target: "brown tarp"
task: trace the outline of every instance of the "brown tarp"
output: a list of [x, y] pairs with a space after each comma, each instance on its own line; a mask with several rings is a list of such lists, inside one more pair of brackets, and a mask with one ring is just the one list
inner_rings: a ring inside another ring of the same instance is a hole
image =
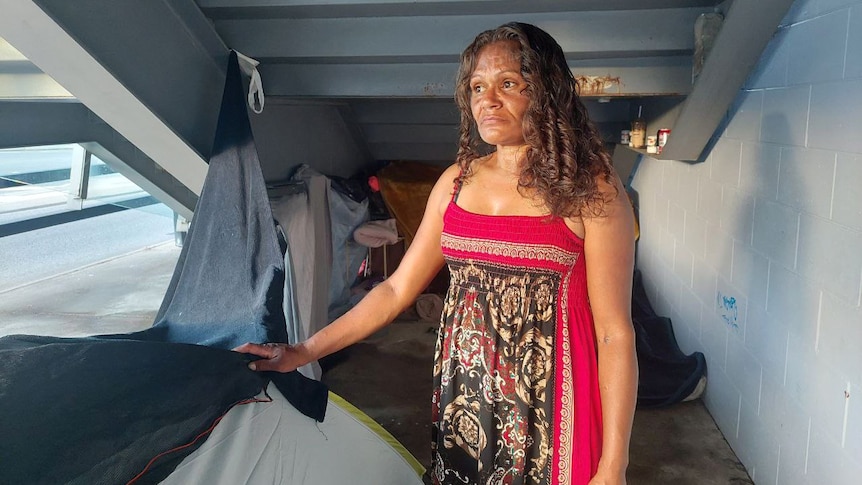
[[387, 208], [396, 220], [399, 233], [405, 238], [406, 246], [410, 244], [417, 231], [423, 216], [427, 201], [434, 185], [446, 167], [415, 162], [395, 161], [386, 166], [377, 173], [380, 184], [380, 190]]

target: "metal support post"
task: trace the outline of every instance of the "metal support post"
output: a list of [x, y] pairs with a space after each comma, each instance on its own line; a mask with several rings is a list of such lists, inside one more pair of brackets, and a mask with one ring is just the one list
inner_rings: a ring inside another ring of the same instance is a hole
[[83, 208], [83, 202], [87, 199], [91, 159], [92, 155], [90, 151], [85, 149], [79, 145], [74, 145], [71, 164], [69, 196], [67, 200], [67, 207], [72, 210], [79, 210]]

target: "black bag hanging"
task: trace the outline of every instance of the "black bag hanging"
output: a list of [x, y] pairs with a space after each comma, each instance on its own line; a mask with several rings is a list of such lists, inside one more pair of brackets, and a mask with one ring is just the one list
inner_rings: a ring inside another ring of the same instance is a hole
[[223, 98], [208, 172], [192, 222], [171, 281], [156, 318], [155, 326], [146, 332], [159, 340], [207, 345], [230, 349], [247, 342], [287, 342], [286, 324], [282, 307], [285, 270], [283, 257], [248, 117], [241, 75], [236, 53], [231, 52]]
[[706, 373], [706, 361], [703, 353], [695, 352], [689, 355], [684, 354], [679, 347], [674, 334], [671, 319], [657, 315], [650, 304], [643, 286], [640, 271], [635, 271], [633, 283], [632, 310], [632, 318], [636, 336], [636, 345], [639, 370], [639, 383], [637, 395], [637, 405], [641, 408], [657, 408], [680, 402], [691, 396]]

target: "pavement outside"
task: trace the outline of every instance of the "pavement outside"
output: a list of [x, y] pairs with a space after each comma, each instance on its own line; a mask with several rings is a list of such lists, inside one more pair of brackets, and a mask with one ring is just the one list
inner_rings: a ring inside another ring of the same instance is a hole
[[[136, 331], [150, 326], [169, 282], [180, 249], [171, 243], [164, 243], [0, 292], [0, 336], [17, 333], [62, 336], [75, 336]], [[325, 361], [326, 373], [323, 380], [330, 388], [373, 418], [392, 434], [427, 467], [429, 463], [431, 370], [437, 323], [420, 320], [414, 313], [406, 312], [393, 324]], [[636, 411], [627, 483], [634, 485], [753, 484], [700, 400], [662, 409]]]

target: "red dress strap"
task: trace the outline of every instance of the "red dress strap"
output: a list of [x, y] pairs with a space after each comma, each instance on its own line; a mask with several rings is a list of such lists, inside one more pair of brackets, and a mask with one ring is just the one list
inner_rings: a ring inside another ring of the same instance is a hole
[[459, 169], [458, 177], [454, 180], [453, 187], [453, 192], [451, 202], [456, 203], [459, 194], [463, 184], [462, 178], [463, 170]]

